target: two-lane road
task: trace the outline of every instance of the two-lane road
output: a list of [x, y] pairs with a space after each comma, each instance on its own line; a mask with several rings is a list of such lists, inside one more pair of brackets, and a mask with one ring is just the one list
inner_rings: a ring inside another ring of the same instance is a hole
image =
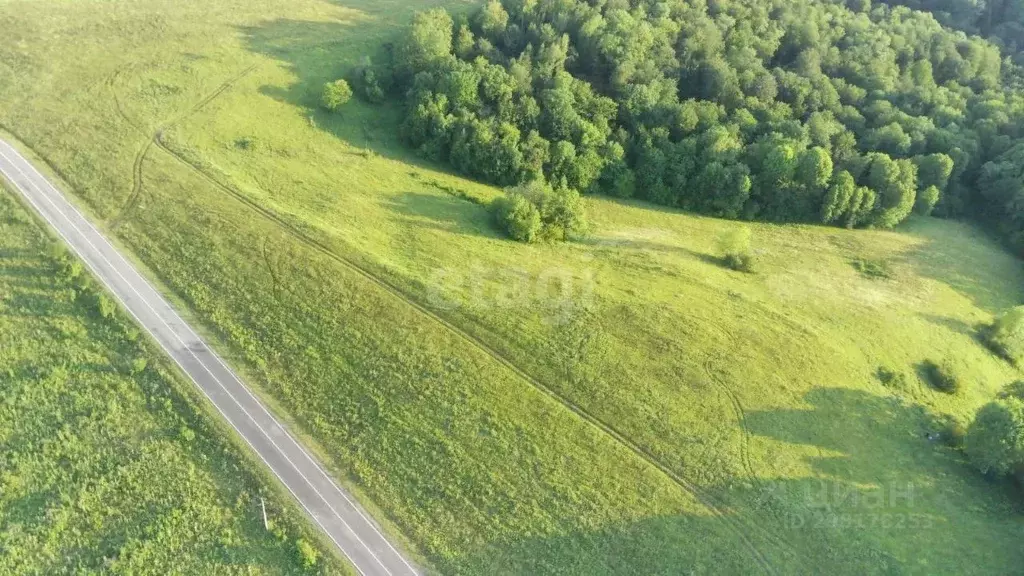
[[353, 499], [332, 480], [316, 460], [274, 417], [231, 370], [138, 271], [62, 194], [13, 147], [0, 140], [0, 172], [79, 257], [107, 289], [152, 337], [206, 396], [223, 417], [239, 434], [308, 514], [359, 572], [367, 576], [409, 576], [419, 574]]

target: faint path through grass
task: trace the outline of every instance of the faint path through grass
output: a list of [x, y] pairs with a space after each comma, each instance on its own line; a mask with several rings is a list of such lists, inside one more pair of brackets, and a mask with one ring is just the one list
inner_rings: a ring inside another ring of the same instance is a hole
[[131, 119], [125, 111], [117, 94], [116, 82], [123, 70], [118, 70], [108, 79], [107, 84], [112, 93], [116, 108], [119, 114], [127, 123], [146, 136], [147, 140], [139, 149], [135, 156], [133, 167], [133, 187], [128, 199], [117, 215], [110, 222], [110, 228], [115, 231], [130, 214], [137, 204], [141, 195], [143, 183], [143, 166], [146, 157], [155, 142], [160, 138], [163, 131], [186, 119], [200, 110], [237, 82], [256, 69], [258, 65], [252, 65], [222, 83], [215, 89], [181, 115], [167, 122], [159, 124], [154, 132], [149, 133]]

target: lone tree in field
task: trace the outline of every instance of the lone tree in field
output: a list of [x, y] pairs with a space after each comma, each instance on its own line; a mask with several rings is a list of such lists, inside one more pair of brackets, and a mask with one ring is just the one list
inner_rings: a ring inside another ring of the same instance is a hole
[[965, 449], [970, 459], [982, 473], [998, 475], [1020, 474], [1024, 469], [1024, 387], [1018, 383], [1008, 387], [1001, 397], [985, 405], [979, 410], [975, 419], [969, 428], [965, 440]]
[[352, 90], [345, 79], [340, 79], [333, 82], [326, 83], [323, 88], [321, 99], [321, 103], [322, 107], [331, 112], [338, 112], [340, 108], [350, 100], [353, 94]]
[[724, 233], [719, 239], [719, 248], [722, 254], [722, 262], [731, 269], [742, 272], [753, 273], [755, 268], [755, 258], [751, 248], [752, 240], [751, 230], [747, 227], [741, 226]]

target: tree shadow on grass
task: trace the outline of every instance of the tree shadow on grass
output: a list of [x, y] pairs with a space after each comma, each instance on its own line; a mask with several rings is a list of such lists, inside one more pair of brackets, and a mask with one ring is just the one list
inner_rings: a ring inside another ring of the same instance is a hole
[[640, 518], [587, 529], [570, 529], [508, 542], [493, 543], [471, 555], [438, 568], [461, 573], [500, 574], [751, 574], [765, 571], [743, 540], [749, 542], [770, 562], [775, 572], [783, 574], [850, 574], [959, 573], [981, 570], [1005, 572], [1024, 561], [1024, 550], [1015, 544], [1024, 534], [1024, 527], [1017, 519], [1022, 507], [1009, 483], [988, 481], [968, 466], [959, 452], [924, 436], [944, 423], [942, 416], [896, 398], [843, 388], [819, 388], [805, 394], [806, 407], [748, 412], [745, 423], [752, 434], [813, 449], [805, 459], [814, 473], [808, 476], [744, 479], [708, 488], [703, 492], [719, 503], [726, 516], [677, 514]]
[[54, 282], [52, 266], [48, 260], [38, 257], [27, 257], [23, 255], [16, 260], [0, 260], [0, 316], [15, 317], [36, 317], [40, 318], [68, 316], [70, 312], [68, 305], [54, 299]]
[[[962, 453], [945, 444], [947, 417], [896, 396], [879, 396], [860, 390], [840, 388], [816, 388], [803, 397], [809, 408], [749, 412], [746, 419], [750, 432], [780, 441], [817, 448], [817, 455], [804, 458], [819, 478], [796, 482], [782, 481], [776, 494], [789, 510], [825, 513], [826, 526], [814, 526], [828, 539], [860, 538], [877, 542], [892, 541], [891, 550], [916, 550], [917, 559], [929, 561], [931, 566], [940, 566], [951, 558], [977, 559], [979, 567], [985, 555], [1007, 553], [995, 539], [1024, 537], [1024, 526], [1014, 520], [1024, 504], [1017, 499], [1011, 483], [986, 480], [969, 465]], [[987, 525], [988, 529], [965, 539], [963, 525]], [[1016, 526], [1017, 535], [1005, 535], [1005, 528]], [[939, 439], [929, 440], [927, 433], [940, 433]], [[1024, 560], [1024, 550], [1018, 550], [1017, 561]]]
[[928, 480], [938, 462], [962, 464], [962, 458], [956, 453], [937, 443], [926, 441], [925, 433], [939, 429], [942, 419], [922, 406], [908, 403], [895, 396], [877, 396], [861, 390], [838, 388], [815, 388], [807, 393], [802, 400], [811, 406], [804, 408], [749, 412], [746, 423], [752, 433], [799, 445], [812, 446], [818, 449], [818, 456], [807, 459], [817, 473], [828, 477], [866, 485], [889, 479], [916, 482]]
[[625, 239], [585, 239], [581, 243], [600, 248], [608, 248], [638, 251], [660, 252], [683, 255], [708, 265], [731, 270], [728, 264], [724, 258], [685, 247], [666, 244], [647, 240]]
[[[825, 513], [817, 514], [810, 508], [794, 511], [778, 521], [750, 509], [759, 494], [750, 491], [745, 509], [737, 506], [725, 511], [725, 516], [685, 514], [654, 516], [596, 527], [490, 544], [466, 557], [438, 566], [442, 573], [529, 575], [538, 574], [563, 574], [585, 576], [605, 575], [762, 574], [891, 574], [905, 572], [904, 561], [897, 558], [885, 545], [844, 527], [828, 528], [829, 523], [840, 524]], [[807, 479], [777, 481], [775, 489], [780, 493], [815, 494], [821, 491], [816, 481]], [[728, 492], [736, 497], [736, 490], [723, 487], [711, 492]]]
[[389, 199], [389, 205], [402, 222], [414, 226], [462, 234], [497, 238], [501, 237], [490, 223], [490, 214], [487, 208], [451, 196], [421, 192], [406, 192]]
[[752, 555], [746, 552], [740, 539], [728, 531], [727, 524], [720, 519], [687, 515], [653, 517], [607, 526], [592, 530], [528, 538], [517, 541], [490, 545], [454, 563], [450, 568], [455, 572], [467, 574], [518, 575], [562, 574], [585, 576], [636, 574], [674, 576], [688, 574], [756, 574], [762, 571]]
[[930, 480], [936, 466], [954, 466], [952, 470], [973, 476], [974, 472], [963, 467], [965, 462], [961, 454], [939, 443], [926, 440], [924, 434], [940, 430], [945, 421], [943, 416], [896, 396], [877, 396], [861, 390], [841, 388], [816, 388], [805, 394], [804, 401], [811, 406], [807, 409], [779, 410], [749, 413], [746, 419], [751, 432], [791, 443], [814, 446], [833, 453], [842, 453], [843, 457], [826, 456], [810, 460], [815, 469], [822, 474], [859, 483], [871, 483], [883, 478], [905, 479], [909, 481]]
[[903, 260], [921, 274], [945, 284], [973, 302], [976, 306], [992, 314], [997, 314], [1024, 301], [1024, 267], [1019, 259], [1007, 251], [975, 225], [963, 222], [941, 221], [930, 218], [914, 218], [904, 226], [905, 232], [924, 240], [916, 248], [903, 255]]
[[393, 94], [388, 101], [380, 104], [369, 104], [355, 97], [338, 113], [330, 113], [320, 108], [319, 99], [324, 83], [348, 76], [360, 65], [387, 62], [389, 45], [400, 39], [415, 12], [438, 5], [453, 4], [439, 0], [430, 0], [416, 3], [395, 0], [382, 3], [335, 1], [331, 2], [345, 10], [336, 21], [310, 21], [279, 18], [259, 25], [240, 28], [242, 39], [249, 50], [282, 62], [296, 79], [288, 86], [264, 86], [259, 89], [262, 94], [305, 110], [312, 124], [354, 147], [369, 149], [382, 156], [418, 166], [446, 171], [447, 167], [422, 159], [400, 141], [399, 130], [403, 115], [401, 97]]
[[982, 323], [974, 324], [969, 324], [960, 319], [932, 314], [919, 314], [922, 318], [931, 323], [948, 329], [957, 333], [969, 336], [981, 342], [981, 334], [986, 326]]

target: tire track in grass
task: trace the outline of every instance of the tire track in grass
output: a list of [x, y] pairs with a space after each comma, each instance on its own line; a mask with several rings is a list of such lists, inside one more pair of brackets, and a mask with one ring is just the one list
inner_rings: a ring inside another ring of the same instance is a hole
[[[764, 484], [757, 475], [750, 454], [751, 433], [747, 422], [745, 409], [736, 392], [717, 376], [718, 371], [714, 370], [713, 363], [722, 358], [709, 354], [701, 364], [704, 371], [709, 381], [715, 386], [728, 398], [741, 433], [740, 457], [745, 474], [753, 485], [759, 488], [763, 488]], [[794, 559], [800, 561], [801, 555], [795, 547], [782, 537], [776, 534], [752, 518], [749, 523], [770, 541], [791, 554]], [[736, 350], [741, 349], [733, 335], [728, 331], [712, 324], [706, 324], [710, 330], [716, 333], [724, 344], [718, 348], [730, 350]], [[776, 519], [780, 520], [777, 513], [773, 509], [771, 513]]]
[[149, 133], [138, 124], [131, 119], [125, 111], [116, 89], [116, 82], [123, 70], [117, 70], [107, 81], [107, 85], [111, 92], [119, 115], [131, 126], [146, 137], [146, 141], [136, 153], [133, 164], [133, 187], [128, 199], [116, 216], [111, 219], [109, 226], [112, 231], [116, 231], [135, 208], [141, 196], [143, 185], [143, 164], [155, 141], [160, 138], [162, 132], [197, 112], [255, 69], [258, 66], [254, 64], [233, 77], [225, 81], [186, 111], [177, 117], [167, 122], [159, 124], [154, 133]]
[[777, 573], [772, 564], [749, 538], [742, 522], [735, 515], [728, 512], [724, 503], [694, 484], [686, 480], [662, 462], [647, 449], [631, 440], [613, 426], [590, 413], [557, 391], [547, 386], [512, 362], [509, 358], [479, 338], [467, 332], [415, 300], [395, 285], [375, 274], [359, 263], [335, 252], [326, 245], [303, 232], [271, 210], [250, 199], [243, 193], [209, 175], [203, 168], [167, 146], [159, 133], [154, 139], [155, 145], [206, 181], [280, 227], [290, 236], [309, 248], [332, 260], [377, 286], [432, 321], [436, 322], [463, 341], [500, 364], [537, 390], [555, 401], [659, 471], [673, 483], [688, 493], [724, 523], [740, 540], [763, 570], [771, 575]]
[[[728, 399], [741, 432], [740, 455], [742, 466], [748, 479], [757, 487], [763, 487], [763, 483], [757, 476], [750, 455], [750, 443], [751, 435], [746, 419], [745, 409], [734, 391], [716, 376], [711, 364], [716, 358], [709, 357], [701, 364], [710, 382], [718, 388]], [[794, 558], [799, 559], [800, 555], [794, 546], [784, 539], [756, 522], [752, 521], [749, 523], [773, 543], [789, 552]]]
[[277, 275], [274, 270], [274, 266], [269, 255], [268, 247], [269, 243], [269, 238], [265, 238], [261, 248], [263, 260], [271, 279], [275, 298], [280, 304], [281, 296], [281, 290]]
[[125, 111], [116, 89], [116, 82], [124, 69], [119, 69], [107, 80], [106, 84], [112, 95], [117, 112], [127, 124], [146, 137], [145, 141], [139, 148], [134, 156], [132, 172], [133, 180], [132, 190], [127, 200], [118, 213], [110, 221], [110, 229], [115, 232], [120, 226], [124, 218], [129, 214], [136, 204], [141, 193], [143, 181], [143, 165], [145, 158], [152, 146], [152, 136], [147, 134], [145, 130], [131, 119]]
[[760, 483], [755, 473], [749, 453], [750, 433], [746, 421], [745, 411], [736, 394], [715, 376], [712, 366], [715, 358], [708, 357], [702, 364], [703, 369], [709, 381], [717, 387], [728, 400], [739, 427], [741, 436], [740, 451], [741, 464], [748, 479], [755, 483]]

